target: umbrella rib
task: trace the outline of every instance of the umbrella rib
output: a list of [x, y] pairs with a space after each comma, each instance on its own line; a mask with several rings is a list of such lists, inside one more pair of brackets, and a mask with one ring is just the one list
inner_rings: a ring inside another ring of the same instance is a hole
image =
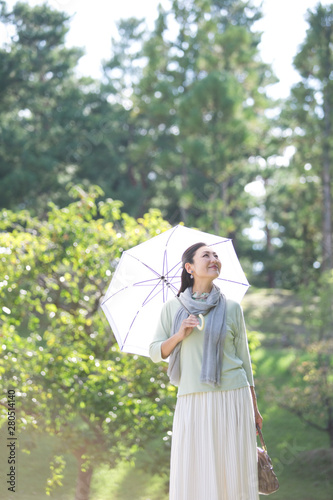
[[[170, 282], [174, 279], [181, 278], [181, 269], [179, 269], [179, 274], [177, 274], [177, 272], [174, 274], [170, 276], [170, 272], [167, 277], [170, 284], [173, 284]], [[178, 266], [173, 266], [176, 267]], [[174, 268], [171, 270], [172, 271]]]
[[102, 302], [102, 305], [106, 304], [105, 303], [116, 295], [124, 290], [128, 289], [129, 287], [127, 286], [125, 287], [121, 288], [123, 289], [118, 290], [113, 294], [106, 298], [104, 302]]
[[[179, 278], [180, 276], [176, 274], [173, 274], [171, 277], [169, 273], [179, 266], [180, 263], [179, 263], [171, 269], [170, 272], [168, 270], [164, 271], [164, 269], [163, 268], [163, 273], [164, 273], [162, 278], [163, 280], [163, 285], [166, 284], [167, 286], [168, 287], [163, 286], [163, 299], [165, 303], [165, 292], [164, 292], [166, 289], [166, 296], [167, 294], [168, 288], [172, 287], [175, 292], [177, 293], [178, 291], [174, 284], [170, 282], [175, 278]], [[166, 269], [167, 267], [167, 262], [168, 262], [166, 258]], [[167, 280], [165, 279], [163, 279], [163, 277], [167, 278]]]
[[147, 285], [145, 284], [152, 286], [152, 282], [156, 281], [157, 280], [161, 281], [161, 277], [159, 275], [158, 277], [153, 279], [141, 281], [134, 283], [133, 282], [133, 286], [134, 286]]
[[[142, 304], [143, 307], [147, 302], [148, 304], [149, 300], [148, 300], [150, 296], [151, 296], [158, 286], [161, 280], [160, 279], [159, 283], [156, 284], [151, 291], [144, 300]], [[160, 292], [158, 291], [156, 295], [155, 296]]]
[[[168, 263], [167, 256], [167, 248], [172, 237], [180, 226], [178, 224], [171, 233], [168, 239], [167, 240], [165, 247], [163, 261], [163, 276], [169, 277]], [[165, 302], [166, 297], [168, 288], [167, 286], [165, 295], [165, 285], [163, 280], [163, 301]], [[178, 262], [170, 271], [170, 272], [174, 270], [179, 264]], [[175, 287], [174, 287], [176, 291], [177, 291]]]
[[[168, 266], [167, 251], [167, 247], [169, 242], [172, 235], [171, 234], [166, 243], [166, 245], [164, 250], [163, 263], [162, 269], [163, 273], [163, 276], [168, 276]], [[163, 279], [163, 302], [165, 302], [167, 293], [165, 293], [165, 282]]]
[[[127, 333], [125, 338], [123, 342], [123, 348], [126, 343], [126, 341], [133, 325], [141, 309], [142, 308], [138, 309], [130, 325]], [[152, 296], [149, 301], [148, 299], [152, 294], [154, 290], [156, 290], [159, 283], [158, 282], [150, 293], [145, 299], [142, 304], [142, 307], [148, 303], [153, 298]], [[154, 296], [158, 295], [159, 292]]]
[[139, 262], [153, 273], [157, 276], [159, 276], [159, 272], [158, 274], [156, 271], [141, 260], [134, 256], [129, 253], [126, 254]]
[[[142, 308], [143, 307], [156, 297], [161, 291], [159, 289], [152, 297], [153, 292], [158, 288], [159, 283], [157, 283], [152, 290], [145, 299], [142, 304]], [[133, 325], [141, 309], [138, 309], [132, 321], [122, 345], [124, 346], [126, 343], [126, 341]], [[159, 281], [163, 281], [163, 286], [165, 282], [166, 281], [164, 277], [161, 277]], [[175, 287], [170, 283], [166, 283], [171, 287], [173, 287], [175, 291], [177, 291]], [[164, 285], [163, 287], [163, 299], [164, 297]]]
[[150, 301], [154, 299], [157, 295], [161, 293], [161, 290], [159, 290], [153, 295], [152, 296], [153, 292], [153, 291], [157, 289], [156, 288], [155, 286], [154, 290], [152, 290], [150, 294], [147, 296], [142, 304], [142, 306], [143, 306], [147, 305]]
[[[163, 266], [163, 276], [167, 276], [168, 274], [168, 265], [167, 256], [167, 252], [166, 247], [164, 251]], [[165, 302], [167, 293], [165, 289], [164, 280], [163, 282], [163, 302]]]
[[125, 339], [123, 341], [122, 346], [122, 350], [125, 345], [129, 334], [134, 323], [139, 313], [139, 309], [133, 319], [131, 324], [126, 335]]
[[249, 283], [245, 283], [237, 281], [230, 280], [223, 278], [217, 278], [217, 280], [226, 282], [238, 284], [238, 285], [249, 286]]
[[[162, 281], [164, 281], [165, 276], [159, 276], [158, 278], [137, 282], [132, 284], [132, 286], [153, 286], [153, 282], [157, 280]], [[173, 279], [179, 277], [176, 275], [174, 275], [170, 278]], [[176, 288], [173, 284], [169, 283], [175, 288], [176, 290]], [[160, 283], [156, 283], [155, 288], [158, 284]]]
[[224, 239], [223, 241], [219, 241], [214, 243], [212, 243], [206, 246], [210, 246], [209, 247], [218, 245], [226, 243], [232, 240], [229, 238]]
[[[157, 288], [160, 283], [157, 283], [151, 291], [147, 296], [144, 301], [143, 300], [142, 306], [144, 306], [150, 302], [152, 300], [160, 293], [161, 293], [161, 290], [157, 290], [157, 291], [154, 295], [154, 292]], [[161, 276], [160, 281], [163, 281], [163, 286], [166, 280], [164, 276]], [[172, 287], [173, 287], [174, 291], [177, 292], [177, 289], [174, 287], [175, 286], [169, 283], [166, 284]], [[164, 287], [163, 288], [164, 290]]]

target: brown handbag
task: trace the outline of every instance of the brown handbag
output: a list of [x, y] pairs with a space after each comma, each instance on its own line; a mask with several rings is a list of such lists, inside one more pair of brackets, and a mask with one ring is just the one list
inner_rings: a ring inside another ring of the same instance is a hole
[[259, 490], [259, 494], [264, 495], [268, 495], [277, 491], [279, 487], [279, 482], [273, 468], [272, 462], [267, 452], [267, 448], [264, 440], [262, 432], [257, 424], [257, 428], [262, 447], [263, 448], [257, 447], [258, 459], [258, 472]]

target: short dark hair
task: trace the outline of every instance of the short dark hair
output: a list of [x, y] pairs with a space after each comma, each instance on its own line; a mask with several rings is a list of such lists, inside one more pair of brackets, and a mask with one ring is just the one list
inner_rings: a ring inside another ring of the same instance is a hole
[[200, 242], [199, 242], [192, 245], [184, 251], [183, 255], [182, 256], [182, 268], [183, 268], [181, 276], [181, 286], [178, 292], [178, 296], [187, 289], [187, 288], [192, 286], [193, 282], [192, 278], [191, 280], [191, 275], [186, 271], [185, 266], [186, 263], [193, 263], [193, 259], [198, 249], [204, 246], [206, 246], [206, 243]]

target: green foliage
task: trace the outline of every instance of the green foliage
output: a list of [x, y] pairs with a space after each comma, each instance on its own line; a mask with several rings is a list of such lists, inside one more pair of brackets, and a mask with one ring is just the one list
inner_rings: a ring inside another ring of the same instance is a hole
[[51, 477], [47, 480], [46, 493], [48, 495], [50, 495], [52, 491], [53, 490], [58, 486], [63, 486], [62, 480], [63, 478], [63, 474], [66, 464], [66, 463], [63, 456], [55, 456], [53, 460], [50, 465]]
[[[95, 199], [103, 194], [99, 187], [86, 192], [79, 186], [70, 192], [79, 200], [62, 209], [52, 204], [44, 222], [31, 216], [27, 211], [17, 212], [3, 211], [0, 216], [1, 277], [0, 298], [2, 306], [0, 317], [4, 355], [0, 361], [1, 393], [5, 395], [9, 386], [17, 389], [19, 417], [24, 424], [62, 439], [64, 452], [72, 453], [84, 468], [106, 462], [113, 466], [124, 454], [129, 455], [145, 445], [152, 435], [169, 428], [171, 411], [174, 399], [174, 390], [166, 388], [167, 378], [164, 367], [153, 367], [150, 360], [120, 353], [107, 323], [99, 308], [99, 303], [123, 250], [139, 243], [169, 227], [157, 211], [149, 212], [138, 222], [120, 211], [120, 203], [109, 199], [97, 204]], [[47, 486], [48, 490], [62, 479], [62, 462], [53, 464], [53, 475]], [[1, 418], [6, 419], [6, 402], [3, 398]]]

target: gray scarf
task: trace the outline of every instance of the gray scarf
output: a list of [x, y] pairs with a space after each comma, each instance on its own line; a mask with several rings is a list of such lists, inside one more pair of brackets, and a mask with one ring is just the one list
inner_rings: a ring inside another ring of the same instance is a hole
[[[213, 288], [205, 302], [192, 299], [192, 288], [190, 287], [180, 294], [180, 299], [191, 313], [195, 315], [201, 314], [205, 315], [213, 308], [212, 312], [205, 321], [203, 357], [200, 381], [215, 387], [220, 385], [221, 381], [221, 370], [223, 349], [226, 333], [226, 297], [222, 294], [217, 286], [213, 284]], [[180, 342], [171, 353], [169, 361], [168, 374], [172, 384], [178, 385], [180, 380], [180, 353], [182, 341]], [[171, 334], [173, 335], [178, 331], [183, 320], [188, 317], [187, 311], [181, 306], [175, 316], [173, 321]]]

